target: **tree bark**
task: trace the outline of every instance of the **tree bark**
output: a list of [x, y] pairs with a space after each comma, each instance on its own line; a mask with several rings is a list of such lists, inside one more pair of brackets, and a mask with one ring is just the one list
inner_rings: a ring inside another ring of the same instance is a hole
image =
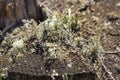
[[0, 29], [4, 29], [3, 28], [5, 24], [4, 22], [5, 14], [5, 0], [0, 0]]
[[23, 19], [32, 19], [30, 18], [37, 20], [35, 21], [40, 21], [38, 20], [42, 21], [44, 20], [43, 17], [43, 13], [42, 8], [37, 5], [37, 0], [0, 0], [0, 31], [3, 27], [4, 29], [4, 26], [10, 26], [17, 22], [19, 22]]

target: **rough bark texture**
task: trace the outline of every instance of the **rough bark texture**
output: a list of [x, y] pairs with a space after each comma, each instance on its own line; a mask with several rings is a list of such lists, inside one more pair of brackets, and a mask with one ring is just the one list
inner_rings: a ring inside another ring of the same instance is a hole
[[0, 29], [2, 29], [4, 25], [5, 26], [10, 26], [15, 23], [18, 22], [19, 22], [23, 19], [28, 19], [32, 18], [36, 20], [36, 21], [41, 20], [39, 21], [43, 21], [42, 17], [43, 11], [42, 13], [42, 8], [38, 6], [36, 0], [0, 0]]
[[5, 11], [5, 1], [4, 0], [0, 0], [0, 29], [2, 29], [4, 24], [6, 23], [4, 23]]
[[[79, 57], [77, 56], [71, 56], [74, 54], [70, 53], [72, 54], [69, 54], [72, 59], [68, 58], [71, 60], [71, 64], [73, 65], [72, 67], [68, 67], [67, 65], [69, 61], [69, 60], [65, 59], [67, 60], [62, 60], [55, 58], [57, 59], [47, 59], [45, 56], [43, 60], [40, 54], [33, 54], [27, 55], [23, 57], [16, 60], [15, 66], [10, 67], [8, 70], [8, 76], [9, 80], [98, 80], [96, 75], [92, 69], [88, 69], [87, 66], [85, 66], [84, 62], [83, 64], [80, 58], [80, 55]], [[81, 69], [78, 69], [79, 68]]]
[[95, 74], [89, 72], [87, 73], [88, 72], [80, 73], [70, 74], [64, 75], [64, 78], [63, 75], [54, 76], [54, 78], [53, 78], [49, 75], [45, 74], [47, 75], [32, 75], [26, 74], [22, 73], [24, 74], [18, 73], [16, 73], [12, 72], [14, 73], [10, 72], [9, 75], [9, 79], [12, 80], [99, 80], [97, 79]]

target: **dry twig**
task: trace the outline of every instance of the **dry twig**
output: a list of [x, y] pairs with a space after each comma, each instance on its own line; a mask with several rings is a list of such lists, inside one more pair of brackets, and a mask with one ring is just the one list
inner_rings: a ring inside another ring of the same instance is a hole
[[40, 7], [42, 7], [42, 6], [46, 8], [48, 12], [50, 12], [52, 15], [52, 12], [45, 4], [47, 1], [40, 3]]
[[112, 73], [108, 70], [103, 61], [101, 57], [98, 53], [96, 53], [100, 61], [100, 62], [105, 70], [109, 75], [112, 80], [116, 80], [115, 79], [112, 75]]
[[111, 54], [116, 54], [120, 53], [120, 51], [103, 51], [100, 53]]

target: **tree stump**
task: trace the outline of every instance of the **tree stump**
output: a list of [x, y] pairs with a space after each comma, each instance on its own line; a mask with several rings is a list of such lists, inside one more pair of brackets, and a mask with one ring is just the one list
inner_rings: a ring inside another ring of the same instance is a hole
[[9, 80], [98, 80], [97, 77], [97, 76], [94, 71], [90, 68], [86, 67], [88, 66], [83, 66], [86, 64], [82, 63], [81, 59], [76, 57], [77, 58], [73, 57], [72, 56], [71, 62], [72, 60], [72, 64], [73, 66], [72, 67], [68, 67], [67, 64], [68, 64], [68, 60], [67, 59], [65, 60], [64, 61], [56, 58], [54, 59], [48, 59], [44, 57], [44, 59], [42, 59], [41, 55], [37, 54], [29, 54], [31, 55], [27, 55], [16, 60], [16, 61], [15, 65], [10, 67], [8, 70], [8, 76]]

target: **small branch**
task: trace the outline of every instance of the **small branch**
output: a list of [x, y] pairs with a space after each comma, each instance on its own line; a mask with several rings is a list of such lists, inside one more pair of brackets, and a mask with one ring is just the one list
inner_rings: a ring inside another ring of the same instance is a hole
[[102, 59], [98, 53], [96, 53], [100, 61], [100, 62], [107, 73], [108, 73], [112, 80], [116, 80], [115, 79], [112, 75], [112, 74], [107, 68], [104, 63]]
[[40, 3], [40, 7], [42, 7], [42, 6], [46, 8], [48, 12], [50, 12], [52, 15], [52, 11], [44, 4], [48, 1], [44, 1], [46, 2]]
[[116, 54], [120, 53], [120, 51], [103, 51], [100, 53], [111, 54]]

